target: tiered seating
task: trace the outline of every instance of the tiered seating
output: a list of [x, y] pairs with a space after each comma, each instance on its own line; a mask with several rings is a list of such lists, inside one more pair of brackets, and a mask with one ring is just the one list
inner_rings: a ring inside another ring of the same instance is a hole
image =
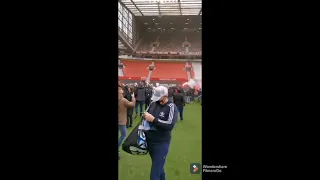
[[191, 47], [189, 48], [189, 52], [202, 52], [201, 33], [197, 32], [188, 33], [184, 32], [167, 32], [165, 33], [149, 33], [145, 36], [143, 41], [140, 45], [137, 50], [139, 52], [148, 52], [152, 50], [152, 48], [151, 44], [156, 41], [157, 37], [159, 36], [158, 40], [160, 43], [159, 47], [154, 47], [154, 52], [186, 52], [186, 49], [182, 47], [182, 43], [185, 42], [185, 38], [187, 38], [187, 41], [191, 43]]
[[173, 51], [173, 47], [174, 49], [172, 42], [172, 36], [171, 34], [167, 34], [166, 32], [166, 34], [162, 33], [161, 35], [160, 33], [159, 41], [160, 43], [158, 48], [157, 46], [154, 50], [154, 52], [168, 52]]
[[182, 47], [182, 44], [185, 40], [185, 35], [181, 33], [161, 33], [159, 38], [160, 46], [154, 49], [156, 50], [153, 51], [158, 52], [185, 52], [185, 48]]
[[144, 52], [148, 52], [152, 50], [152, 43], [155, 42], [158, 34], [156, 33], [149, 33], [144, 37], [143, 41], [138, 48], [137, 51]]
[[118, 68], [118, 76], [123, 76], [123, 72], [122, 69]]
[[193, 62], [192, 65], [194, 74], [194, 78], [200, 80], [202, 79], [202, 66], [201, 62]]
[[[191, 66], [191, 71], [190, 71], [190, 74], [188, 75], [188, 79], [189, 79], [189, 77], [190, 77], [190, 80], [191, 78], [194, 78], [195, 74], [192, 67], [192, 63], [186, 63], [186, 65], [190, 65]], [[190, 75], [190, 76], [189, 75]]]
[[201, 33], [192, 33], [188, 34], [188, 40], [187, 38], [188, 42], [192, 43], [191, 44], [191, 48], [189, 48], [189, 52], [201, 52], [202, 50], [202, 43], [201, 39], [202, 41]]
[[147, 77], [149, 72], [150, 71], [146, 68], [151, 64], [149, 61], [122, 61], [125, 67], [124, 69], [123, 67], [123, 75], [126, 77], [136, 77], [140, 78], [143, 77]]
[[185, 38], [187, 38], [187, 41], [191, 43], [191, 48], [189, 48], [189, 52], [202, 52], [201, 33], [197, 32], [190, 33], [182, 32], [163, 32], [161, 33], [149, 33], [145, 36], [143, 41], [138, 48], [137, 51], [144, 52], [148, 52], [152, 50], [152, 46], [151, 45], [153, 41], [154, 43], [159, 35], [159, 38], [158, 40], [160, 43], [159, 47], [154, 47], [154, 52], [186, 52], [186, 49], [182, 47], [182, 43], [185, 42]]
[[169, 78], [176, 79], [185, 79], [187, 82], [187, 74], [185, 70], [184, 71], [185, 63], [183, 62], [155, 62], [156, 69], [152, 72], [152, 78], [156, 78], [171, 79]]

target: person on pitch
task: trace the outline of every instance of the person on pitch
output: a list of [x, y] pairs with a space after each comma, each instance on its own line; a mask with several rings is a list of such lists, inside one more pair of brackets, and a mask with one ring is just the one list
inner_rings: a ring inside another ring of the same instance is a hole
[[118, 158], [120, 161], [120, 147], [122, 143], [126, 137], [127, 131], [126, 127], [127, 123], [127, 113], [128, 109], [136, 107], [135, 106], [136, 101], [134, 95], [133, 93], [131, 102], [129, 101], [125, 98], [123, 96], [124, 93], [122, 85], [121, 86], [119, 82], [118, 84], [118, 132], [120, 131], [121, 134], [118, 143]]
[[173, 100], [179, 111], [180, 116], [180, 120], [183, 120], [183, 114], [185, 103], [185, 98], [183, 92], [182, 94], [182, 90], [178, 90], [178, 93], [175, 93], [173, 96]]
[[149, 153], [152, 161], [150, 176], [150, 180], [166, 180], [164, 169], [166, 158], [169, 150], [171, 138], [171, 132], [174, 126], [177, 121], [178, 115], [178, 110], [175, 104], [168, 100], [168, 89], [163, 86], [159, 86], [154, 89], [153, 94], [151, 100], [152, 102], [148, 111], [143, 114], [144, 119], [149, 122], [150, 130], [145, 131], [146, 139], [148, 146]]

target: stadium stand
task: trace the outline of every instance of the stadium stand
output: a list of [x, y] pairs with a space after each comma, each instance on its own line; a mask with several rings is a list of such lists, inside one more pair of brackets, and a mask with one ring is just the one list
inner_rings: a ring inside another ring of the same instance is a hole
[[123, 67], [123, 75], [127, 77], [147, 77], [149, 72], [147, 68], [150, 63], [151, 62], [145, 61], [122, 61], [125, 67], [124, 69]]
[[118, 68], [118, 76], [124, 76], [123, 73], [122, 69]]
[[190, 42], [191, 46], [189, 49], [189, 52], [201, 52], [202, 50], [201, 33], [188, 33], [187, 37], [187, 41]]
[[[176, 180], [201, 180], [201, 175], [190, 176], [189, 170], [190, 162], [201, 162], [201, 112], [202, 88], [201, 74], [202, 48], [201, 42], [202, 34], [202, 0], [118, 0], [118, 79], [125, 90], [129, 87], [134, 89], [137, 100], [137, 105], [145, 104], [143, 110], [148, 106], [146, 102], [152, 100], [143, 101], [143, 91], [138, 92], [138, 84], [146, 86], [144, 87], [140, 86], [139, 89], [147, 89], [158, 86], [166, 86], [169, 90], [168, 99], [179, 106], [179, 102], [175, 102], [174, 98], [177, 94], [178, 90], [182, 90], [185, 103], [180, 102], [179, 113], [180, 118], [172, 132], [172, 138], [169, 155], [166, 157], [165, 176], [159, 177], [160, 173], [156, 173], [158, 176], [151, 179], [162, 179], [165, 177]], [[128, 140], [130, 134], [135, 133], [134, 129], [140, 125], [141, 118], [135, 110], [143, 111], [137, 106], [127, 112], [127, 116], [131, 119], [132, 125], [125, 128], [119, 123], [119, 129], [118, 158], [119, 162], [118, 171], [118, 180], [137, 180], [150, 179], [151, 160], [149, 156], [128, 155], [121, 147], [121, 140]], [[148, 94], [156, 93], [148, 90]], [[133, 112], [135, 117], [130, 118]]]
[[155, 51], [158, 52], [185, 52], [185, 48], [182, 47], [183, 42], [185, 41], [185, 37], [183, 34], [175, 32], [169, 33], [171, 32], [166, 32], [168, 33], [161, 33], [160, 36], [159, 41], [160, 43], [158, 48], [155, 48]]
[[192, 67], [194, 74], [194, 78], [197, 79], [201, 80], [202, 78], [202, 66], [201, 62], [194, 62], [192, 63]]
[[[143, 40], [139, 47], [138, 46], [137, 51], [144, 52], [151, 52], [149, 51], [156, 52], [185, 52], [183, 53], [192, 52], [200, 52], [202, 51], [201, 46], [201, 33], [197, 32], [188, 32], [190, 33], [184, 32], [185, 33], [177, 32], [170, 32], [156, 33], [150, 32], [145, 35]], [[159, 42], [159, 46], [154, 48], [153, 50], [152, 45], [153, 42]], [[187, 48], [183, 46], [184, 42], [189, 42], [191, 46]]]
[[[186, 71], [184, 70], [185, 64], [184, 62], [155, 62], [156, 69], [154, 70], [152, 74], [152, 78], [159, 78], [168, 79], [173, 78], [178, 79], [183, 79], [187, 80], [188, 79]], [[171, 73], [168, 73], [169, 72]]]
[[156, 42], [157, 36], [157, 34], [155, 33], [147, 33], [143, 38], [143, 39], [140, 45], [138, 46], [137, 51], [146, 52], [152, 51], [152, 43], [155, 42]]

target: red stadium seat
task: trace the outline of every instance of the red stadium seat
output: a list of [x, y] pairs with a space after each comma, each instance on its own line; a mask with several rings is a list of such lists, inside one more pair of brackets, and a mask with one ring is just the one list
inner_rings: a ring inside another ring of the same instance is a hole
[[146, 68], [152, 63], [149, 61], [122, 61], [125, 66], [125, 68], [123, 70], [124, 76], [127, 77], [147, 77], [149, 72], [150, 71]]
[[153, 71], [152, 76], [154, 78], [163, 78], [165, 79], [174, 78], [178, 79], [179, 78], [188, 80], [187, 79], [187, 72], [184, 70], [185, 64], [184, 62], [155, 62], [156, 69]]

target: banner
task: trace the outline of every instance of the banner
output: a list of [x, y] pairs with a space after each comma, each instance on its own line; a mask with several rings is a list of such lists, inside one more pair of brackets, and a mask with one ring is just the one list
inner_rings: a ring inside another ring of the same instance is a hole
[[[156, 83], [159, 83], [160, 85], [171, 86], [177, 86], [182, 85], [183, 81], [172, 80], [168, 81], [164, 80], [150, 80], [150, 82], [149, 83], [153, 85], [155, 88]], [[119, 79], [121, 82], [122, 83], [130, 85], [134, 85], [136, 83], [140, 82], [141, 80], [125, 79], [120, 79], [120, 76]]]
[[[161, 78], [151, 77], [150, 81], [166, 81], [171, 82], [169, 81], [174, 81], [183, 82], [181, 83], [188, 81], [186, 78]], [[119, 76], [118, 79], [121, 80], [134, 80], [138, 81], [136, 80], [140, 81], [141, 79], [141, 77], [135, 77], [123, 76]]]
[[176, 52], [154, 52], [148, 51], [150, 52], [141, 51], [143, 52], [138, 51], [138, 52], [135, 53], [138, 54], [153, 54], [153, 55], [157, 54], [161, 55], [159, 54], [166, 54], [179, 55], [177, 54], [182, 55], [200, 55], [203, 53], [201, 52], [178, 52], [180, 53]]
[[203, 53], [201, 52], [181, 52], [178, 54], [183, 55], [200, 55]]

